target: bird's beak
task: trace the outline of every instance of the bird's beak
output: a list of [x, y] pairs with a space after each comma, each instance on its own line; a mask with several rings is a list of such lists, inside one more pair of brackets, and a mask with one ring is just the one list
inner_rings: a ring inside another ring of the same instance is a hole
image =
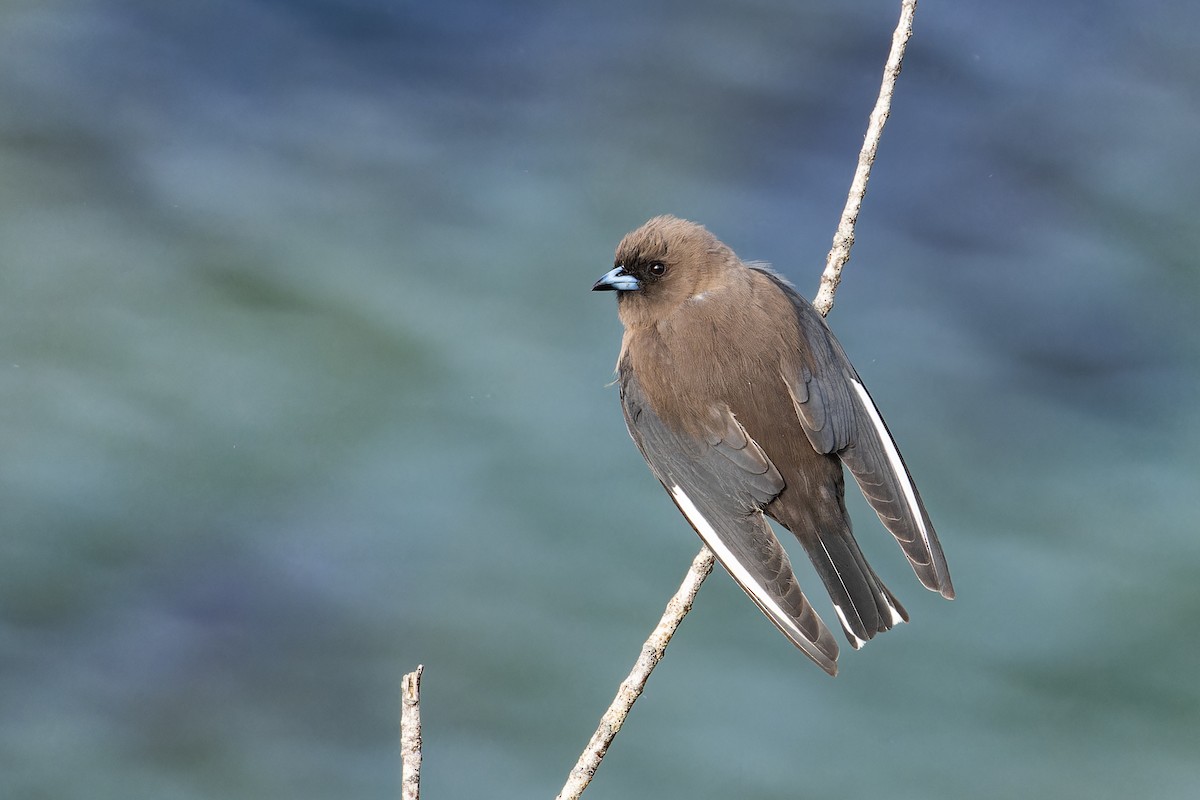
[[641, 285], [638, 279], [626, 272], [623, 266], [618, 266], [611, 270], [600, 278], [592, 287], [593, 291], [633, 291], [641, 289]]

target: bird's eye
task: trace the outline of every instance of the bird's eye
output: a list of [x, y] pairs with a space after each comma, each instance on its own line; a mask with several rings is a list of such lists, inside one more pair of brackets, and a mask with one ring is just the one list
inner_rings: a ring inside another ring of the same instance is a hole
[[656, 276], [662, 276], [666, 270], [665, 264], [661, 262], [653, 262], [649, 268], [650, 273]]

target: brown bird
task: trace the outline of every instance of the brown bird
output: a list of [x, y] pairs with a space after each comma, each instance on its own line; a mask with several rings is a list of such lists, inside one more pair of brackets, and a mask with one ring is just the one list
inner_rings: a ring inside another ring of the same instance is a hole
[[849, 468], [869, 503], [900, 545], [922, 584], [952, 600], [954, 593], [942, 548], [914, 483], [882, 417], [844, 351], [820, 315], [788, 282], [765, 266], [745, 263], [700, 224], [660, 215], [626, 236], [617, 248], [614, 268], [594, 283], [593, 290], [616, 290], [619, 315], [625, 330], [617, 366], [621, 400], [629, 432], [655, 476], [718, 560], [785, 636], [828, 673], [837, 674], [838, 645], [800, 589], [787, 555], [763, 515], [771, 517], [798, 537], [830, 595], [847, 639], [854, 649], [909, 617], [906, 611], [869, 566], [853, 536], [844, 500], [843, 464]]

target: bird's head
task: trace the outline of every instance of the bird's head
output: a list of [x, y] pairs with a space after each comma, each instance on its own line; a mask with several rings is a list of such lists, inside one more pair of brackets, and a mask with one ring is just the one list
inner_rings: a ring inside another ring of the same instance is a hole
[[722, 285], [730, 268], [739, 263], [732, 251], [701, 225], [671, 216], [658, 216], [624, 237], [617, 249], [613, 268], [594, 284], [593, 291], [608, 290], [617, 292], [621, 319], [628, 325], [666, 317], [676, 308]]

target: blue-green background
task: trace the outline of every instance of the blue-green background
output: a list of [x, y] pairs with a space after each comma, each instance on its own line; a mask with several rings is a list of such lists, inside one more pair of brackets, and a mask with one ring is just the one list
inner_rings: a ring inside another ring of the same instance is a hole
[[[699, 545], [627, 440], [611, 378], [620, 335], [611, 297], [588, 293], [622, 235], [652, 214], [670, 212], [702, 221], [746, 258], [770, 261], [811, 295], [843, 202], [898, 10], [898, 2], [410, 2], [406, 0], [9, 0], [0, 12], [0, 795], [13, 798], [383, 798], [397, 795], [398, 677], [423, 662], [427, 798], [552, 798]], [[832, 323], [883, 409], [925, 496], [948, 553], [960, 599], [950, 604], [920, 589], [893, 543], [857, 497], [853, 510], [866, 552], [912, 612], [913, 623], [843, 657], [841, 677], [831, 681], [785, 642], [723, 573], [714, 574], [600, 771], [589, 798], [1194, 798], [1200, 795], [1200, 466], [1200, 271], [1200, 5], [1182, 0], [1146, 3], [924, 0]], [[823, 615], [829, 602], [804, 571]]]

